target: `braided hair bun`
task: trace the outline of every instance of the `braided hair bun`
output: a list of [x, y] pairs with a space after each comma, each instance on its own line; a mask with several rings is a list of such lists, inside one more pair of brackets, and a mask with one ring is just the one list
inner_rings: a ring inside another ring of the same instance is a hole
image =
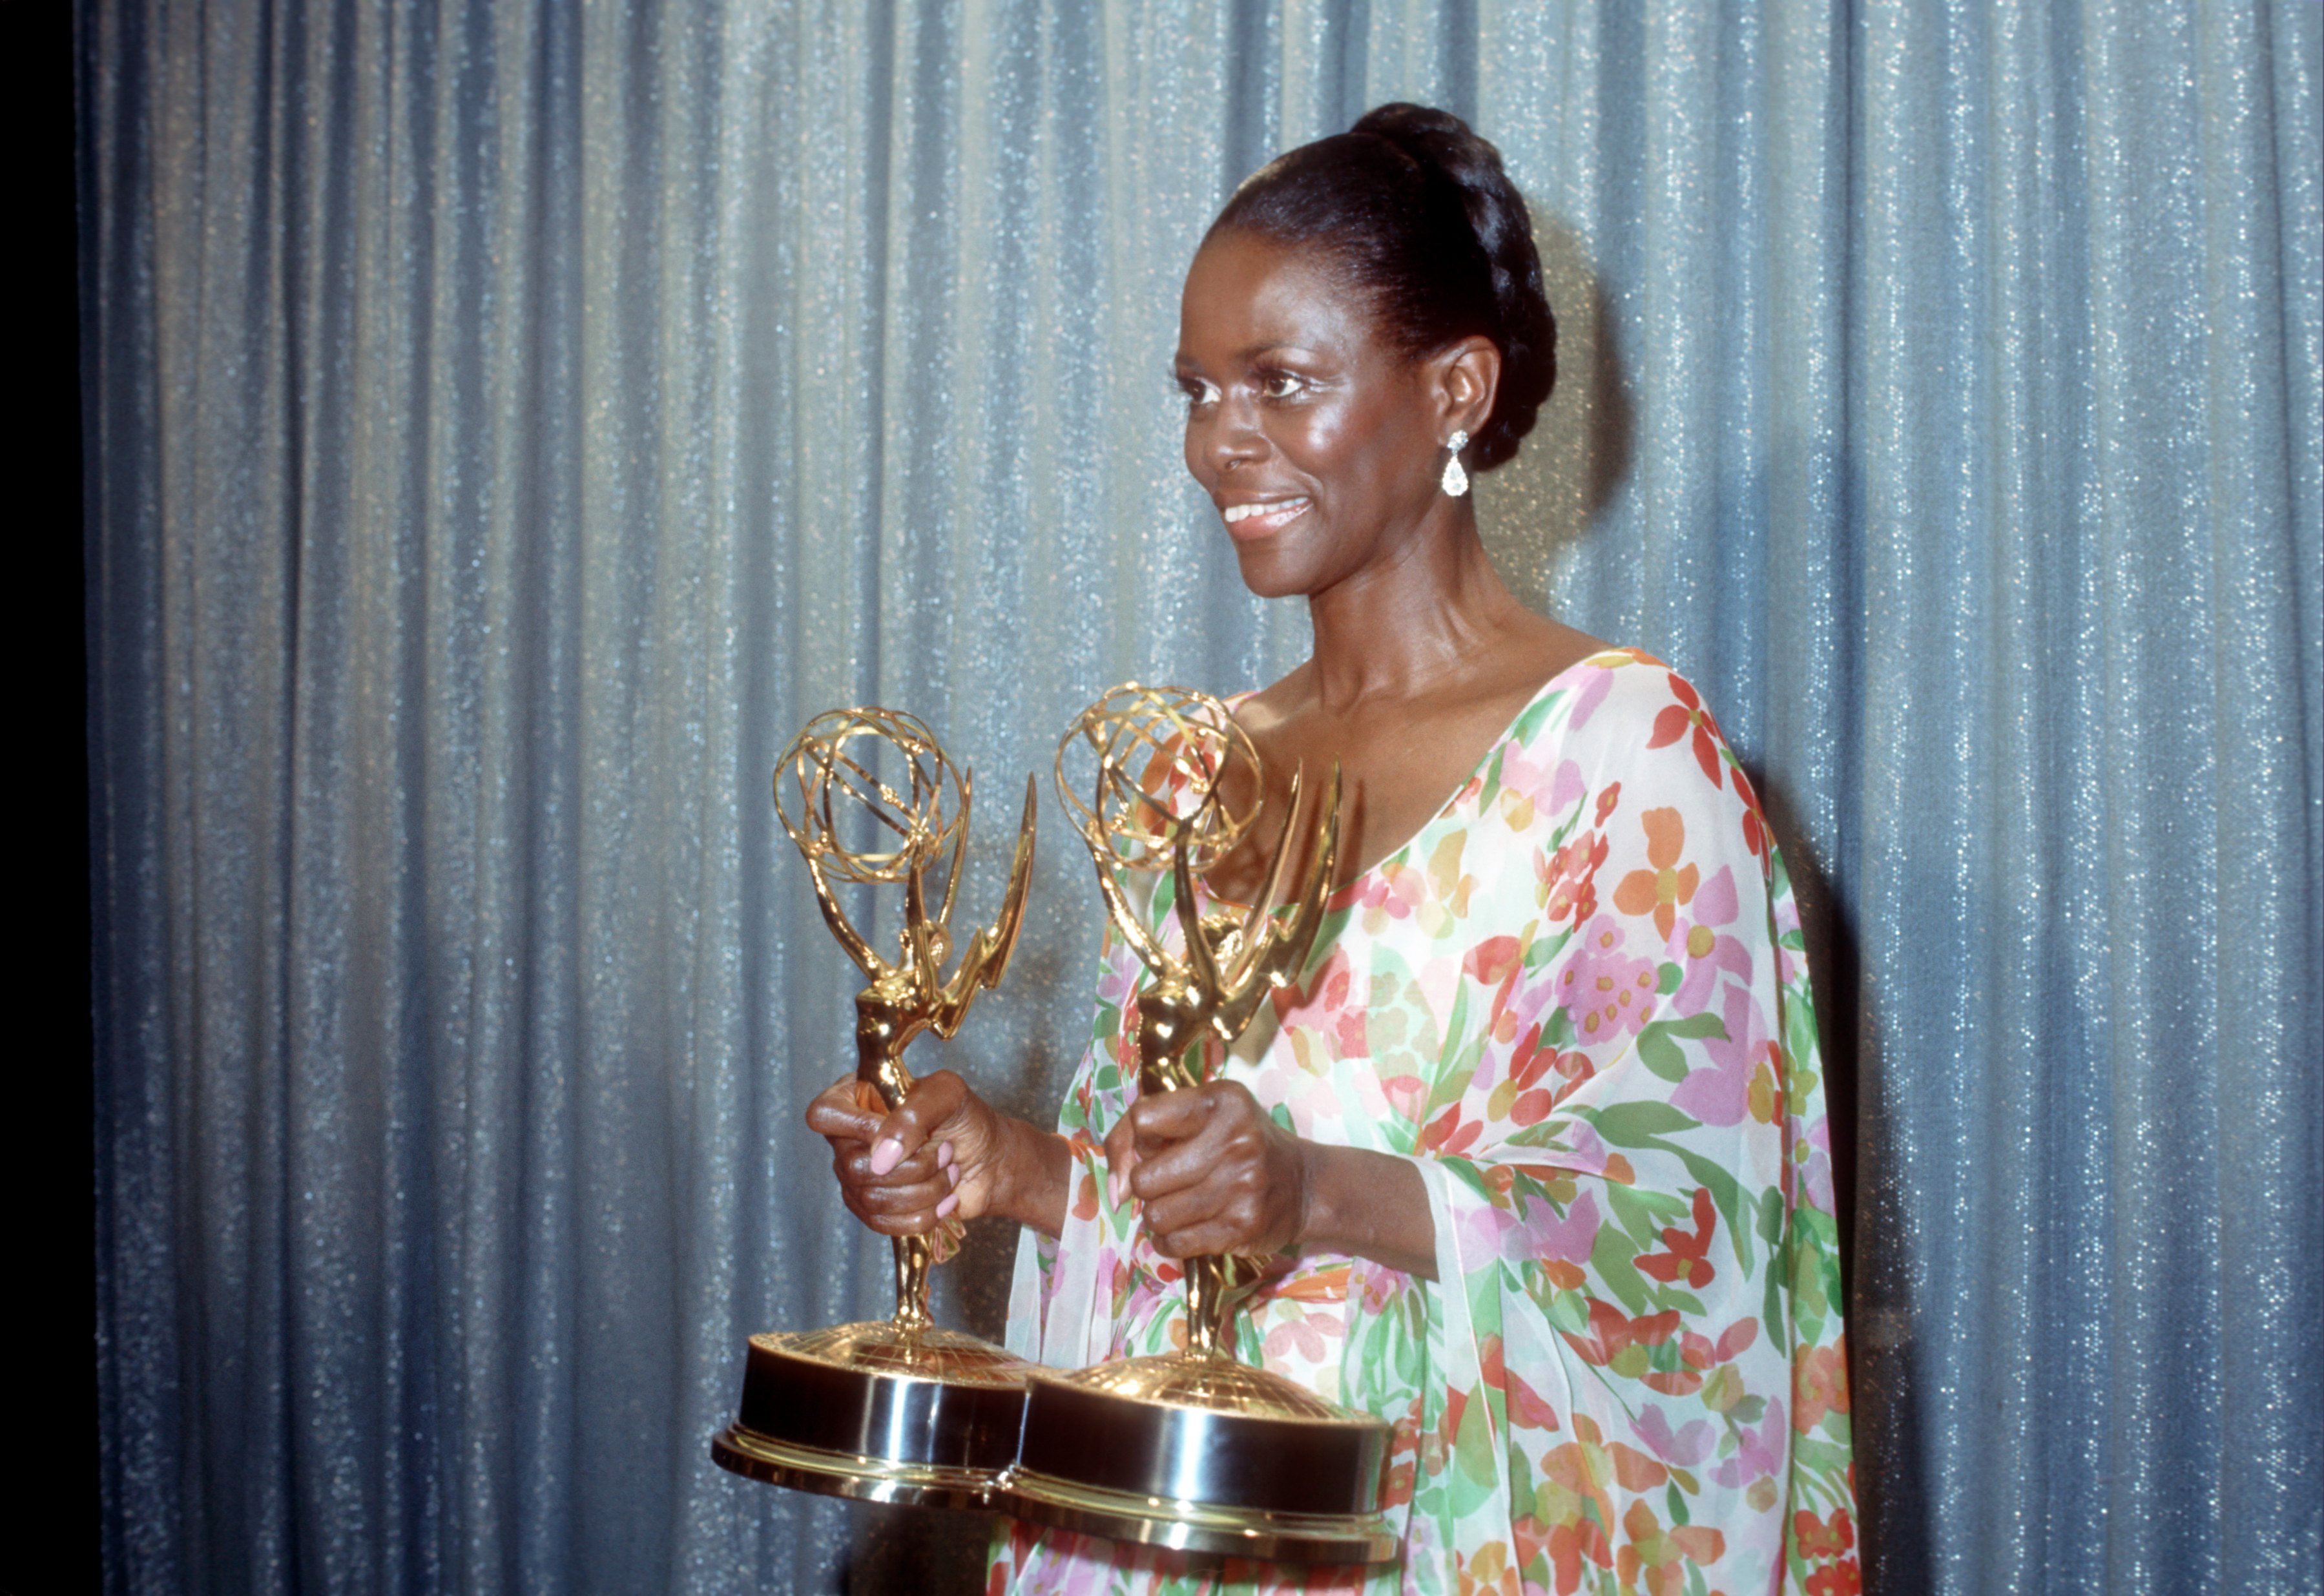
[[1492, 412], [1464, 452], [1471, 470], [1488, 470], [1513, 456], [1554, 385], [1555, 329], [1525, 202], [1507, 175], [1498, 150], [1450, 112], [1397, 102], [1369, 111], [1351, 130], [1288, 152], [1244, 180], [1209, 231], [1247, 231], [1286, 244], [1320, 244], [1351, 287], [1370, 297], [1378, 324], [1415, 358], [1475, 334], [1489, 338], [1501, 352], [1502, 368]]

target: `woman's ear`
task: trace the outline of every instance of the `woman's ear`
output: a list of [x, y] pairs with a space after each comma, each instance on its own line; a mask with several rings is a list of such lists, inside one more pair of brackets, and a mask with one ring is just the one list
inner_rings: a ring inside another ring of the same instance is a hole
[[1491, 414], [1501, 368], [1501, 352], [1489, 339], [1475, 334], [1447, 346], [1429, 359], [1429, 382], [1434, 392], [1443, 434], [1448, 435], [1457, 429], [1473, 436], [1480, 431]]

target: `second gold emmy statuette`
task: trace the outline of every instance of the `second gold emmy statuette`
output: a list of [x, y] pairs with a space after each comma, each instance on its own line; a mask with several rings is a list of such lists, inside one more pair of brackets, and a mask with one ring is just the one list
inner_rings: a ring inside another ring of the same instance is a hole
[[[871, 982], [855, 997], [858, 1093], [892, 1111], [912, 1086], [904, 1050], [923, 1029], [953, 1037], [978, 992], [1000, 982], [1022, 920], [1035, 837], [1035, 798], [1031, 779], [1002, 909], [993, 926], [973, 935], [949, 978], [950, 922], [962, 880], [973, 781], [952, 766], [926, 726], [908, 715], [872, 707], [818, 715], [783, 752], [774, 777], [777, 813], [805, 860], [826, 926]], [[791, 1488], [890, 1504], [985, 1508], [999, 1472], [1014, 1461], [1027, 1395], [1028, 1365], [999, 1347], [935, 1324], [928, 1311], [928, 1269], [957, 1250], [962, 1227], [953, 1220], [934, 1234], [893, 1239], [897, 1307], [891, 1318], [817, 1331], [751, 1337], [739, 1418], [713, 1441], [714, 1460], [737, 1473]], [[903, 886], [904, 922], [894, 957], [881, 955], [846, 918], [834, 884]], [[884, 833], [878, 846], [844, 846], [843, 830]], [[945, 871], [940, 909], [929, 913], [927, 877]]]
[[[1108, 1361], [1071, 1374], [1034, 1370], [1019, 1459], [996, 1502], [1031, 1523], [1192, 1552], [1302, 1563], [1364, 1564], [1392, 1558], [1397, 1543], [1378, 1506], [1389, 1427], [1376, 1417], [1336, 1407], [1286, 1378], [1237, 1361], [1231, 1316], [1259, 1275], [1256, 1264], [1231, 1256], [1185, 1259], [1186, 1346], [1176, 1353]], [[1235, 815], [1223, 791], [1231, 767], [1241, 763], [1250, 792], [1263, 791], [1256, 751], [1221, 702], [1200, 693], [1127, 684], [1093, 704], [1059, 745], [1057, 787], [1090, 850], [1111, 920], [1150, 973], [1137, 996], [1140, 1093], [1190, 1088], [1204, 1083], [1206, 1039], [1231, 1046], [1274, 989], [1295, 978], [1306, 961], [1323, 917], [1338, 850], [1340, 792], [1336, 769], [1305, 850], [1307, 861], [1285, 919], [1273, 913], [1286, 872], [1301, 784], [1295, 775], [1265, 889], [1245, 913], [1199, 912], [1194, 877], [1232, 850], [1257, 815], [1257, 803]], [[1176, 951], [1125, 889], [1120, 871], [1166, 872], [1181, 946]], [[1068, 753], [1079, 747], [1096, 756], [1093, 801], [1083, 801], [1065, 773]]]

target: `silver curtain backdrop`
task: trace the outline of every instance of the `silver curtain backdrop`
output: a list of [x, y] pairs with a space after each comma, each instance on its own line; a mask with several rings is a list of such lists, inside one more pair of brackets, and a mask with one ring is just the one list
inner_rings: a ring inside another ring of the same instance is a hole
[[[971, 910], [993, 903], [1019, 784], [1097, 689], [1132, 675], [1226, 690], [1271, 678], [1303, 655], [1304, 614], [1252, 600], [1182, 466], [1169, 364], [1182, 270], [1231, 183], [1269, 154], [1396, 97], [1450, 106], [1499, 143], [1536, 210], [1563, 328], [1561, 386], [1523, 460], [1480, 489], [1495, 553], [1522, 594], [1692, 674], [1768, 795], [1810, 894], [1829, 1047], [1855, 1129], [1854, 1407], [1871, 1582], [1881, 1591], [2313, 1590], [2324, 1554], [2324, 590], [2318, 5], [1916, 0], [1498, 4], [1490, 0], [901, 0], [363, 4], [85, 0], [78, 29], [88, 458], [104, 1526], [108, 1586], [120, 1591], [721, 1591], [912, 1588], [964, 1566], [960, 1532], [771, 1491], [710, 1466], [747, 1333], [881, 1312], [886, 1257], [844, 1218], [800, 1107], [845, 1065], [852, 973], [822, 927], [766, 798], [773, 754], [810, 713], [867, 699], [918, 712], [982, 778]], [[1011, 977], [942, 1057], [1026, 1112], [1052, 1106], [1083, 1033], [1097, 916], [1084, 857], [1045, 812], [1035, 913]], [[997, 1333], [1009, 1238], [982, 1234], [943, 1287], [954, 1320]]]

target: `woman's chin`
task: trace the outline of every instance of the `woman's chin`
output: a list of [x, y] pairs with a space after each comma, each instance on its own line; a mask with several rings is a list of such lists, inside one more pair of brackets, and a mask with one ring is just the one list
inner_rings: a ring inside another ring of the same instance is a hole
[[1271, 538], [1245, 541], [1238, 540], [1235, 546], [1240, 572], [1246, 587], [1257, 596], [1269, 599], [1301, 595], [1308, 591], [1305, 570], [1294, 559], [1280, 540]]

